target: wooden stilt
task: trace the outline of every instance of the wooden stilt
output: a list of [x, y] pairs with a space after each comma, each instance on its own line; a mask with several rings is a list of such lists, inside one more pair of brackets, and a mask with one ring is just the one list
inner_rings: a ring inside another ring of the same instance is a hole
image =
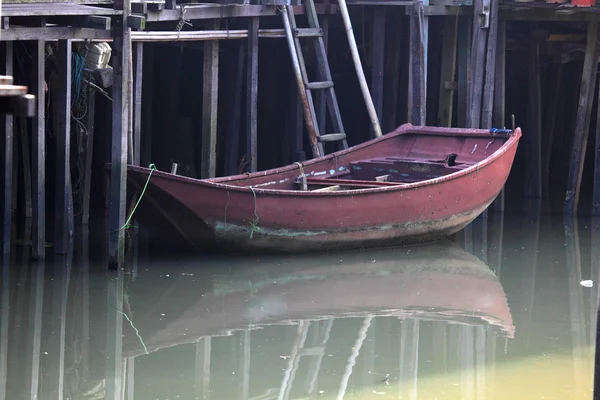
[[126, 87], [129, 72], [128, 65], [129, 49], [131, 45], [131, 37], [128, 25], [128, 18], [130, 14], [130, 0], [116, 0], [115, 9], [123, 11], [123, 18], [117, 17], [112, 20], [115, 21], [112, 51], [113, 69], [112, 124], [111, 164], [109, 220], [108, 227], [109, 231], [108, 260], [109, 268], [114, 269], [119, 268], [123, 265], [125, 237], [123, 228], [126, 216], [126, 191], [127, 135], [129, 112], [129, 105]]
[[467, 106], [468, 92], [469, 88], [468, 84], [469, 66], [470, 27], [473, 21], [463, 16], [459, 16], [457, 36], [457, 120], [458, 127], [466, 127], [466, 118], [468, 110]]
[[144, 48], [144, 44], [140, 42], [135, 44], [135, 62], [133, 98], [133, 165], [140, 165], [141, 157], [141, 149], [142, 115], [143, 78], [143, 68]]
[[[493, 118], [492, 122], [495, 127], [502, 128], [506, 128], [505, 119], [505, 75], [506, 53], [506, 22], [502, 20], [498, 22], [497, 45], [495, 71], [495, 82], [493, 114]], [[504, 190], [503, 188], [493, 203], [493, 209], [498, 212], [503, 212], [505, 207], [504, 201]]]
[[525, 173], [525, 197], [537, 198], [541, 198], [541, 142], [542, 138], [541, 129], [541, 96], [540, 73], [539, 44], [535, 42], [531, 44], [529, 52], [529, 87], [528, 120], [529, 133], [526, 145], [528, 164]]
[[31, 161], [27, 117], [21, 116], [19, 119], [19, 126], [22, 162], [23, 168], [23, 174], [24, 192], [23, 196], [24, 212], [25, 218], [31, 219], [33, 210], [32, 209], [32, 192], [31, 169]]
[[494, 104], [496, 62], [498, 46], [498, 26], [499, 0], [490, 0], [490, 15], [487, 42], [487, 47], [485, 63], [484, 88], [482, 104], [482, 111], [481, 128], [487, 129], [492, 128]]
[[562, 96], [562, 63], [558, 62], [553, 65], [549, 83], [551, 86], [552, 94], [548, 96], [548, 105], [545, 111], [546, 118], [543, 131], [544, 135], [542, 159], [542, 180], [543, 196], [548, 208], [550, 205], [550, 171], [551, 157], [554, 139], [559, 102]]
[[246, 156], [250, 163], [250, 172], [257, 172], [257, 136], [258, 102], [258, 48], [259, 42], [258, 37], [259, 21], [259, 17], [253, 17], [249, 19], [248, 36], [247, 60], [246, 99], [246, 145], [247, 147]]
[[487, 29], [483, 26], [481, 16], [483, 12], [483, 1], [475, 1], [473, 7], [474, 12], [473, 27], [473, 33], [471, 50], [470, 69], [468, 84], [467, 113], [466, 122], [466, 127], [471, 128], [479, 128], [481, 121], [481, 113], [485, 64], [487, 33]]
[[[216, 177], [216, 151], [217, 129], [218, 91], [219, 49], [219, 41], [204, 41], [204, 65], [202, 122], [202, 141], [201, 164], [201, 178], [203, 179]], [[213, 22], [214, 29], [218, 29], [219, 20]]]
[[[383, 107], [383, 94], [385, 47], [385, 16], [386, 8], [383, 6], [375, 6], [374, 11], [373, 20], [371, 65], [372, 69], [371, 90], [371, 95], [378, 118], [382, 121]], [[375, 137], [373, 127], [370, 127], [371, 138]]]
[[589, 129], [589, 124], [592, 102], [591, 100], [594, 93], [597, 68], [598, 52], [597, 48], [598, 32], [598, 25], [597, 21], [588, 22], [587, 44], [582, 75], [576, 121], [567, 186], [564, 207], [564, 214], [575, 215], [577, 211], [583, 167]]
[[427, 33], [423, 7], [425, 3], [421, 0], [415, 0], [412, 9], [410, 24], [410, 41], [409, 64], [409, 104], [411, 105], [409, 109], [409, 121], [414, 125], [425, 125], [426, 117], [426, 82], [427, 66], [426, 62], [427, 44]]
[[386, 57], [384, 84], [383, 124], [382, 128], [384, 132], [389, 132], [397, 128], [398, 97], [400, 81], [400, 69], [402, 34], [402, 25], [399, 20], [399, 15], [394, 12], [393, 16], [395, 23], [391, 24], [387, 24]]
[[86, 144], [84, 160], [84, 168], [83, 187], [81, 203], [82, 203], [82, 214], [81, 221], [83, 226], [89, 224], [90, 206], [91, 178], [92, 174], [93, 145], [95, 125], [95, 107], [96, 93], [95, 89], [88, 87], [87, 104], [87, 111], [85, 124], [86, 134]]
[[72, 233], [69, 229], [70, 221], [73, 217], [72, 200], [72, 192], [70, 174], [71, 114], [71, 64], [72, 40], [59, 40], [58, 45], [58, 73], [56, 84], [60, 89], [56, 95], [56, 102], [54, 106], [57, 143], [56, 164], [56, 187], [54, 252], [58, 254], [66, 254]]
[[[146, 166], [150, 164], [152, 160], [152, 139], [154, 115], [153, 110], [153, 90], [154, 84], [149, 84], [142, 93], [143, 97], [142, 105], [144, 118], [143, 121], [143, 134], [141, 140], [142, 149], [141, 152], [141, 163]], [[148, 82], [154, 82], [154, 57], [156, 43], [145, 44], [144, 51], [144, 56], [147, 62], [143, 64], [144, 74]]]
[[[36, 97], [36, 114], [32, 122], [32, 203], [33, 210], [32, 219], [33, 223], [32, 232], [32, 257], [35, 259], [41, 259], [45, 258], [45, 230], [46, 212], [45, 203], [46, 199], [45, 190], [45, 110], [46, 97], [45, 88], [45, 41], [38, 41], [33, 44], [34, 50], [32, 53], [32, 89]], [[42, 26], [46, 24], [42, 20]]]
[[232, 116], [228, 119], [227, 134], [227, 148], [225, 156], [226, 158], [225, 175], [233, 175], [238, 173], [240, 158], [239, 146], [240, 146], [242, 88], [244, 77], [244, 69], [246, 53], [245, 45], [244, 41], [240, 41], [238, 49], [237, 62], [235, 69], [232, 68], [234, 75], [233, 94], [231, 97], [231, 103], [229, 107]]
[[443, 23], [443, 27], [441, 73], [439, 89], [439, 101], [437, 122], [438, 126], [447, 127], [452, 127], [452, 121], [454, 102], [454, 94], [456, 87], [454, 80], [456, 73], [457, 39], [458, 21], [459, 17], [457, 16], [454, 18], [446, 18]]
[[[7, 114], [0, 117], [4, 131], [4, 149], [2, 153], [2, 160], [3, 172], [1, 177], [3, 190], [2, 203], [3, 222], [2, 231], [2, 249], [3, 253], [7, 258], [10, 253], [12, 216], [12, 196], [13, 174], [13, 115]], [[3, 46], [4, 58], [4, 74], [13, 76], [13, 42], [5, 42]]]

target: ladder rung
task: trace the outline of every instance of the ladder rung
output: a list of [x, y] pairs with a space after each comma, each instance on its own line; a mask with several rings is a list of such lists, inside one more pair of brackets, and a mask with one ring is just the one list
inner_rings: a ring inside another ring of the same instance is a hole
[[346, 137], [345, 133], [335, 133], [331, 134], [322, 135], [317, 139], [321, 142], [333, 142], [346, 139]]
[[321, 82], [314, 82], [308, 83], [306, 84], [306, 88], [310, 90], [325, 89], [333, 88], [334, 84], [332, 81], [323, 81]]
[[294, 29], [294, 35], [297, 37], [319, 37], [323, 36], [323, 32], [321, 28], [298, 28]]

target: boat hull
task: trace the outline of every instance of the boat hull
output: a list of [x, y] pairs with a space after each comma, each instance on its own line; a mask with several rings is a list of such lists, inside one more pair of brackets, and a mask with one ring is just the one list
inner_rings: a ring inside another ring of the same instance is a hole
[[[185, 239], [189, 245], [198, 248], [223, 244], [229, 249], [266, 249], [288, 251], [306, 251], [406, 244], [433, 241], [460, 231], [486, 209], [499, 194], [509, 175], [520, 135], [520, 130], [489, 158], [471, 168], [447, 176], [413, 184], [336, 192], [322, 192], [268, 189], [269, 180], [282, 182], [298, 175], [298, 168], [294, 166], [264, 172], [264, 179], [257, 178], [258, 174], [209, 180], [200, 180], [154, 171], [136, 217], [142, 223], [162, 218], [163, 225], [168, 225]], [[369, 151], [378, 152], [377, 147], [386, 144], [373, 141], [346, 150], [324, 160], [311, 160], [304, 163], [305, 173], [336, 168], [330, 164], [367, 156]], [[129, 193], [140, 192], [146, 181], [150, 170], [140, 167], [128, 166]], [[402, 129], [414, 132], [416, 128], [404, 126], [393, 133], [397, 135], [402, 133]], [[241, 186], [244, 180], [254, 179], [254, 187]]]

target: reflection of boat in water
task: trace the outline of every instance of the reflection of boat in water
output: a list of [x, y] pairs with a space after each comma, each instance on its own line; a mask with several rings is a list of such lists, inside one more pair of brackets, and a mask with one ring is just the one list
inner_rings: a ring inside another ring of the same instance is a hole
[[[136, 295], [137, 283], [133, 282], [130, 288], [130, 305], [137, 326], [144, 335], [144, 341], [149, 352], [173, 345], [195, 342], [203, 337], [229, 335], [232, 331], [245, 330], [263, 326], [340, 317], [394, 316], [424, 320], [444, 320], [450, 323], [485, 326], [499, 336], [514, 337], [514, 328], [503, 288], [493, 272], [478, 258], [447, 241], [408, 248], [396, 248], [365, 252], [361, 251], [314, 256], [300, 255], [282, 258], [271, 257], [258, 261], [254, 258], [241, 265], [228, 264], [228, 271], [211, 275], [212, 282], [204, 293], [197, 290], [201, 278], [180, 273], [167, 290], [156, 289], [145, 277], [139, 281], [145, 293], [152, 293], [153, 304], [148, 304], [148, 297]], [[135, 356], [145, 352], [136, 335], [126, 328], [125, 356]], [[173, 303], [173, 297], [180, 297], [179, 305], [186, 293], [191, 297], [181, 310], [167, 310], [168, 305]]]

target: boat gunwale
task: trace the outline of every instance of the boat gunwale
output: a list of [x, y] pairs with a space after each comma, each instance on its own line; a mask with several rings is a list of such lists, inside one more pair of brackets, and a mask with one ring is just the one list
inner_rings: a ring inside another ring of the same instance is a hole
[[[439, 177], [405, 184], [400, 183], [394, 186], [382, 186], [360, 189], [347, 189], [332, 191], [310, 191], [283, 189], [273, 189], [257, 187], [232, 185], [225, 182], [277, 175], [299, 169], [298, 165], [294, 163], [266, 170], [223, 177], [204, 179], [198, 179], [169, 173], [164, 171], [154, 170], [153, 175], [158, 173], [162, 178], [218, 189], [254, 194], [293, 196], [343, 196], [407, 190], [424, 187], [460, 178], [470, 174], [496, 161], [518, 142], [522, 135], [521, 128], [517, 127], [512, 132], [505, 143], [488, 157], [464, 169]], [[444, 136], [466, 137], [478, 135], [491, 136], [495, 135], [486, 129], [452, 128], [421, 126], [417, 126], [407, 123], [402, 125], [395, 130], [385, 135], [327, 155], [301, 162], [302, 168], [307, 168], [314, 164], [320, 163], [349, 153], [355, 152], [383, 141], [390, 140], [398, 136], [406, 134], [427, 134], [433, 136], [437, 134]], [[128, 170], [149, 174], [150, 169], [145, 167], [128, 165]], [[458, 129], [461, 133], [455, 133]]]

